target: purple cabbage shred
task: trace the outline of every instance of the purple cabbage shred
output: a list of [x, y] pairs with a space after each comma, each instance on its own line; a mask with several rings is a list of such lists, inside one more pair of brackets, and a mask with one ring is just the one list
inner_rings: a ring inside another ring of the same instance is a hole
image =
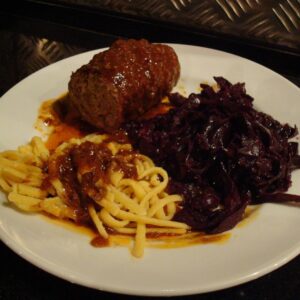
[[297, 135], [297, 128], [280, 123], [267, 114], [257, 111], [253, 106], [253, 98], [247, 94], [243, 83], [232, 84], [222, 77], [214, 77], [218, 87], [217, 92], [209, 85], [201, 84], [201, 93], [197, 94], [193, 93], [186, 98], [177, 93], [173, 93], [168, 97], [173, 108], [167, 113], [148, 120], [130, 122], [126, 124], [125, 128], [132, 143], [139, 151], [153, 159], [156, 164], [166, 169], [171, 179], [168, 188], [169, 192], [182, 194], [184, 200], [181, 209], [175, 214], [175, 220], [187, 223], [195, 230], [199, 230], [208, 233], [219, 233], [233, 228], [242, 218], [247, 205], [268, 202], [300, 202], [300, 196], [285, 194], [291, 184], [291, 171], [300, 167], [300, 159], [298, 155], [298, 143], [288, 140]]

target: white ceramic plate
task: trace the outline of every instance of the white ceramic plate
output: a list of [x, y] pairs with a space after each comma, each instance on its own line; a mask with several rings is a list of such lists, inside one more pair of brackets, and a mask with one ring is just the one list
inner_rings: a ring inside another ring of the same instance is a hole
[[[256, 218], [244, 226], [235, 228], [229, 241], [223, 244], [208, 244], [176, 249], [146, 249], [144, 259], [136, 259], [131, 256], [126, 248], [94, 248], [90, 246], [88, 237], [48, 222], [39, 216], [23, 214], [5, 205], [5, 196], [0, 194], [1, 201], [0, 214], [0, 237], [15, 252], [35, 265], [57, 276], [78, 284], [102, 290], [138, 295], [182, 295], [212, 291], [236, 285], [259, 277], [281, 266], [300, 253], [300, 209], [295, 206], [268, 204], [262, 205]], [[189, 92], [197, 90], [199, 82], [212, 82], [212, 76], [223, 76], [233, 82], [246, 82], [247, 91], [255, 97], [255, 105], [260, 109], [271, 114], [281, 121], [300, 126], [299, 116], [300, 110], [300, 90], [281, 76], [262, 66], [242, 58], [222, 52], [204, 48], [182, 45], [173, 45], [179, 57], [182, 69], [181, 76], [181, 83]], [[15, 148], [19, 145], [27, 142], [36, 133], [33, 127], [39, 105], [43, 100], [55, 97], [66, 91], [71, 72], [87, 62], [97, 52], [88, 52], [60, 61], [33, 74], [18, 84], [3, 96], [0, 102], [0, 150]], [[300, 172], [294, 172], [292, 192], [300, 194]]]

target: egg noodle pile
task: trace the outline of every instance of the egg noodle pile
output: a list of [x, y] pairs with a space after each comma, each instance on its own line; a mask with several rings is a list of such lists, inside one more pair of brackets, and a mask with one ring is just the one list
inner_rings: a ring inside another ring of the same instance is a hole
[[[110, 179], [107, 185], [100, 180], [95, 185], [106, 190], [102, 199], [92, 198], [88, 205], [88, 213], [100, 236], [105, 239], [109, 239], [113, 236], [108, 229], [112, 229], [112, 232], [135, 237], [131, 249], [132, 255], [136, 257], [142, 257], [147, 243], [147, 235], [161, 235], [180, 236], [185, 234], [190, 228], [184, 223], [172, 221], [182, 197], [174, 194], [167, 194], [166, 189], [169, 180], [167, 172], [163, 169], [154, 165], [151, 159], [143, 155], [136, 153], [131, 163], [136, 168], [137, 178], [126, 177], [125, 173], [112, 168], [109, 172]], [[73, 208], [69, 205], [68, 196], [62, 183], [59, 178], [50, 178], [50, 185], [44, 187], [43, 183], [48, 174], [47, 167], [50, 161], [63, 154], [67, 149], [88, 141], [97, 144], [103, 143], [108, 139], [108, 135], [90, 134], [83, 138], [73, 139], [62, 144], [50, 153], [45, 144], [39, 137], [33, 137], [29, 144], [21, 146], [16, 150], [5, 151], [0, 153], [0, 186], [8, 195], [8, 201], [21, 210], [27, 212], [44, 212], [57, 218], [76, 221], [76, 214]], [[131, 150], [131, 145], [108, 141], [107, 145], [113, 156], [125, 150]], [[80, 174], [76, 174], [80, 183]]]

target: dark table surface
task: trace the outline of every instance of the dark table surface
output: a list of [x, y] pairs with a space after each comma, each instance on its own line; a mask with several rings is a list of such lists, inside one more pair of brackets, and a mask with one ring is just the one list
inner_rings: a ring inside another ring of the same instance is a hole
[[[17, 6], [12, 0], [9, 5], [0, 11], [0, 96], [23, 78], [41, 68], [61, 59], [84, 51], [108, 46], [118, 37], [132, 37], [137, 38], [144, 37], [154, 42], [172, 42], [198, 45], [211, 47], [235, 53], [261, 63], [278, 72], [300, 86], [300, 50], [283, 48], [249, 41], [240, 42], [238, 38], [230, 38], [188, 29], [176, 28], [148, 20], [132, 19], [127, 15], [98, 12], [84, 9], [80, 10], [64, 6], [55, 7], [42, 4], [37, 1], [25, 1]], [[0, 260], [2, 264], [0, 271], [0, 299], [95, 299], [126, 299], [132, 296], [119, 295], [103, 292], [79, 286], [53, 276], [32, 265], [15, 254], [0, 241]], [[254, 281], [224, 290], [200, 295], [188, 296], [184, 298], [211, 299], [300, 299], [300, 255], [282, 267]]]

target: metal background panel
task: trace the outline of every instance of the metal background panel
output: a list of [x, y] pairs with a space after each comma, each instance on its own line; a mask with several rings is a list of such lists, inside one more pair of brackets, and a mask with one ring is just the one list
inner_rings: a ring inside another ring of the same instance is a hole
[[114, 12], [156, 20], [189, 27], [194, 29], [201, 30], [259, 41], [266, 42], [270, 44], [300, 50], [300, 0], [283, 0], [279, 1], [273, 0], [169, 0], [138, 0], [134, 1], [126, 0], [106, 0], [102, 1], [92, 0], [61, 0], [55, 1], [41, 1], [46, 2], [70, 4], [81, 7], [86, 7]]

